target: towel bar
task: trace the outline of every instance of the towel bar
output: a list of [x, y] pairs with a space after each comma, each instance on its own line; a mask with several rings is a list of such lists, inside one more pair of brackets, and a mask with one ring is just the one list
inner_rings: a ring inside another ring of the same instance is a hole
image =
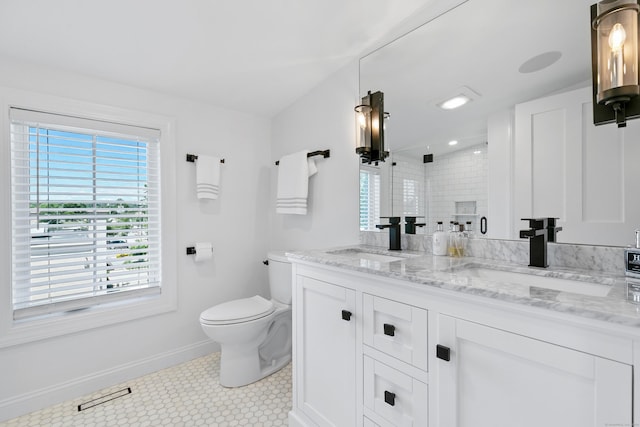
[[[186, 161], [189, 162], [195, 162], [198, 158], [198, 156], [193, 154], [186, 154]], [[220, 161], [220, 163], [225, 163], [225, 159], [223, 157]]]
[[[330, 149], [326, 149], [328, 150], [321, 150], [310, 152], [307, 155], [307, 157], [310, 157], [322, 155], [324, 159], [325, 158], [329, 158], [330, 156]], [[276, 160], [275, 165], [279, 165], [279, 161], [277, 161]]]

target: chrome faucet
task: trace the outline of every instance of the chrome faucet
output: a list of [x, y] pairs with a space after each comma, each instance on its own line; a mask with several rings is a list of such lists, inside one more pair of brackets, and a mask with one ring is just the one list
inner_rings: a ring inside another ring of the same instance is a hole
[[529, 221], [529, 229], [524, 230], [520, 230], [520, 238], [529, 238], [530, 244], [530, 261], [529, 266], [546, 268], [548, 267], [547, 258], [547, 249], [548, 235], [551, 231], [547, 229], [548, 227], [548, 218], [523, 218], [522, 221]]
[[556, 226], [556, 220], [560, 219], [558, 218], [554, 218], [551, 217], [547, 218], [548, 222], [547, 231], [548, 229], [548, 242], [556, 242], [557, 237], [557, 233], [563, 229], [563, 227], [560, 227]]
[[427, 224], [425, 223], [416, 223], [416, 221], [418, 217], [414, 216], [405, 216], [405, 233], [408, 234], [416, 234], [416, 227], [423, 227]]
[[389, 219], [389, 224], [380, 224], [376, 225], [376, 228], [381, 229], [389, 228], [389, 250], [401, 250], [401, 229], [400, 225], [401, 217], [380, 217]]

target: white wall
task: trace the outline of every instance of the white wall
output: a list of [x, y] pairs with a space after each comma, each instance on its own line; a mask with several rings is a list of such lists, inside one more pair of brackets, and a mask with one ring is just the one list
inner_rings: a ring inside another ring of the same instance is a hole
[[325, 159], [317, 158], [318, 173], [310, 179], [308, 212], [307, 216], [275, 214], [275, 197], [277, 186], [277, 171], [275, 166], [271, 171], [271, 202], [269, 210], [269, 244], [271, 248], [288, 250], [318, 248], [359, 243], [358, 193], [359, 185], [359, 159], [355, 152], [355, 132], [354, 107], [357, 103], [358, 73], [358, 61], [353, 61], [274, 118], [272, 125], [272, 139], [271, 164], [284, 155], [304, 149], [312, 151], [330, 149], [332, 157]]
[[[0, 86], [21, 89], [117, 107], [171, 116], [176, 120], [176, 166], [178, 237], [178, 310], [171, 313], [73, 334], [0, 349], [0, 420], [6, 419], [192, 358], [216, 349], [201, 330], [198, 318], [202, 309], [227, 300], [259, 294], [268, 296], [266, 269], [261, 262], [266, 256], [269, 221], [264, 212], [273, 208], [269, 200], [271, 173], [274, 169], [270, 147], [270, 123], [267, 119], [60, 71], [41, 68], [0, 57]], [[222, 168], [221, 196], [218, 201], [200, 202], [195, 197], [195, 164], [185, 162], [185, 153], [218, 155], [227, 159]], [[313, 216], [315, 226], [326, 222], [321, 214], [329, 187], [323, 187], [330, 178], [333, 185], [342, 179], [342, 175], [331, 177], [344, 158], [337, 145], [347, 143], [332, 134], [324, 136], [333, 139], [334, 157], [321, 165], [314, 202], [318, 209]], [[213, 241], [215, 258], [210, 263], [196, 264], [185, 254], [185, 247], [196, 241]], [[10, 284], [9, 271], [3, 271], [0, 282], [4, 287]], [[309, 141], [312, 148], [327, 145], [322, 141]], [[290, 147], [305, 139], [294, 135]], [[0, 256], [7, 260], [9, 256], [3, 244]], [[3, 217], [1, 223], [7, 226], [9, 219]], [[7, 135], [2, 135], [2, 142], [7, 144]]]

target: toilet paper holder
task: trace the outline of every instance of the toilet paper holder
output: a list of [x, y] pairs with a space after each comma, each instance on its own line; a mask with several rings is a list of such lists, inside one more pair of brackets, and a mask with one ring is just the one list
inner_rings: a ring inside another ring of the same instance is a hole
[[[206, 243], [198, 243], [194, 246], [190, 246], [186, 247], [186, 255], [196, 255], [196, 261], [198, 261], [198, 258], [207, 259], [207, 254], [212, 254], [213, 250], [211, 243]], [[200, 253], [199, 254], [198, 249], [200, 249]]]

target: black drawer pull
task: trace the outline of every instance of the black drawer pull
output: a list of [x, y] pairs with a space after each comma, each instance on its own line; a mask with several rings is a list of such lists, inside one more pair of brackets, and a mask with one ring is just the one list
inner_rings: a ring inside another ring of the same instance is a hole
[[350, 311], [346, 310], [342, 310], [342, 319], [346, 321], [350, 321], [351, 319], [352, 314]]
[[384, 398], [385, 402], [391, 406], [395, 406], [395, 402], [396, 394], [388, 391], [385, 391], [384, 394]]
[[390, 324], [385, 324], [387, 323], [383, 324], [384, 334], [390, 336], [395, 336], [395, 326]]
[[445, 361], [450, 361], [450, 348], [441, 345], [437, 345], [436, 350], [436, 357]]

